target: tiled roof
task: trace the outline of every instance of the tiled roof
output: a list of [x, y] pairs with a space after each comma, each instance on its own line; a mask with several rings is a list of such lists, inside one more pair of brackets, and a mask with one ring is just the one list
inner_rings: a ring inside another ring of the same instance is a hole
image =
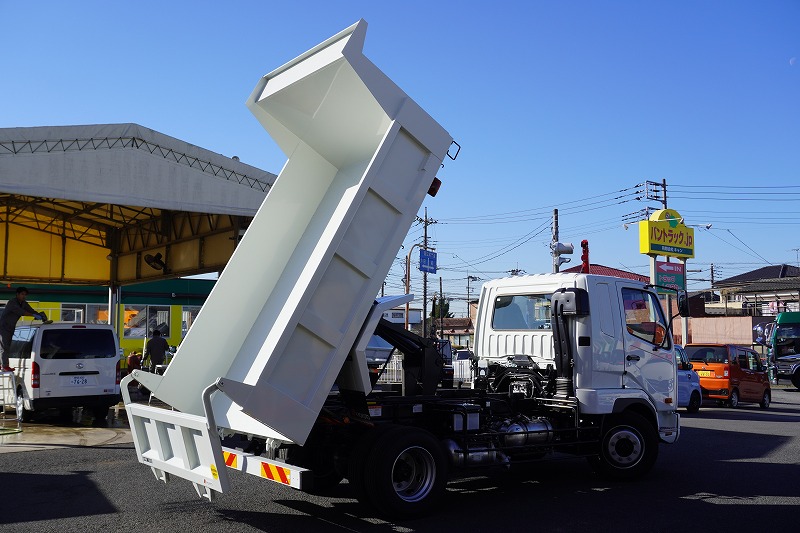
[[[466, 317], [464, 318], [446, 318], [442, 319], [444, 325], [444, 329], [470, 329], [473, 327], [471, 318]], [[440, 319], [436, 318], [438, 319], [434, 319], [434, 323], [437, 328], [441, 328]]]
[[759, 281], [773, 280], [800, 276], [800, 268], [785, 264], [779, 265], [770, 265], [748, 272], [722, 280], [716, 281], [712, 287], [724, 287], [737, 286]]
[[800, 277], [785, 277], [787, 278], [763, 279], [748, 283], [742, 283], [736, 290], [736, 292], [744, 293], [781, 292], [791, 291], [796, 292], [800, 291]]
[[[590, 264], [590, 274], [610, 276], [641, 281], [649, 284], [650, 279], [649, 277], [597, 264]], [[579, 265], [562, 271], [560, 272], [571, 273], [580, 273], [581, 269], [581, 265]]]

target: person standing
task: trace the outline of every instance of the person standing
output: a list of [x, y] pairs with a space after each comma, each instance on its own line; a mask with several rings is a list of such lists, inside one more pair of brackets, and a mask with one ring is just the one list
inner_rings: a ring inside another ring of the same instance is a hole
[[144, 358], [149, 358], [150, 363], [149, 366], [150, 372], [155, 373], [157, 365], [163, 364], [165, 359], [165, 355], [169, 348], [167, 341], [161, 335], [160, 330], [156, 329], [152, 333], [152, 337], [146, 344]]
[[18, 287], [16, 290], [16, 297], [7, 302], [0, 315], [0, 363], [2, 366], [2, 371], [13, 371], [14, 369], [9, 366], [9, 351], [14, 332], [18, 321], [21, 316], [31, 316], [48, 323], [47, 316], [42, 312], [37, 312], [27, 303], [28, 289], [24, 287]]

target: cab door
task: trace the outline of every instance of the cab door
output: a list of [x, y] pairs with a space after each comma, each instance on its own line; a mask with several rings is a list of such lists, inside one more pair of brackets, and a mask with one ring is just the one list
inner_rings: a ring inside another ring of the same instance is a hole
[[623, 387], [628, 388], [636, 388], [645, 392], [653, 401], [656, 407], [668, 404], [677, 405], [676, 365], [665, 319], [660, 302], [654, 293], [640, 288], [631, 287], [624, 282], [617, 282], [618, 294], [622, 303], [622, 321], [624, 325], [624, 353]]

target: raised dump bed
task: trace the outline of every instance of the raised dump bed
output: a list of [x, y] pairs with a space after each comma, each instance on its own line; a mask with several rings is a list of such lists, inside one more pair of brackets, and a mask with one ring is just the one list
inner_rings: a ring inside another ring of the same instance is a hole
[[133, 377], [152, 391], [155, 396], [183, 413], [206, 417], [201, 392], [214, 383], [225, 394], [214, 393], [211, 404], [216, 425], [245, 433], [304, 443], [341, 369], [350, 374], [341, 379], [361, 391], [368, 387], [366, 365], [345, 365], [345, 361], [364, 324], [374, 300], [452, 142], [450, 135], [362, 54], [367, 23], [362, 20], [261, 79], [246, 104], [289, 158], [163, 377], [135, 371]]

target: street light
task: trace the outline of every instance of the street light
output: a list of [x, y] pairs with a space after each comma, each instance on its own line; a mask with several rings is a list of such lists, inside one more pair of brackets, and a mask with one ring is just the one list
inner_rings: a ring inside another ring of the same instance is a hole
[[[406, 294], [410, 294], [410, 258], [413, 251], [415, 247], [421, 247], [420, 243], [414, 243], [409, 250], [406, 259], [406, 271], [405, 288]], [[407, 331], [409, 328], [409, 322], [410, 302], [406, 302], [405, 307], [405, 322], [404, 326]]]

